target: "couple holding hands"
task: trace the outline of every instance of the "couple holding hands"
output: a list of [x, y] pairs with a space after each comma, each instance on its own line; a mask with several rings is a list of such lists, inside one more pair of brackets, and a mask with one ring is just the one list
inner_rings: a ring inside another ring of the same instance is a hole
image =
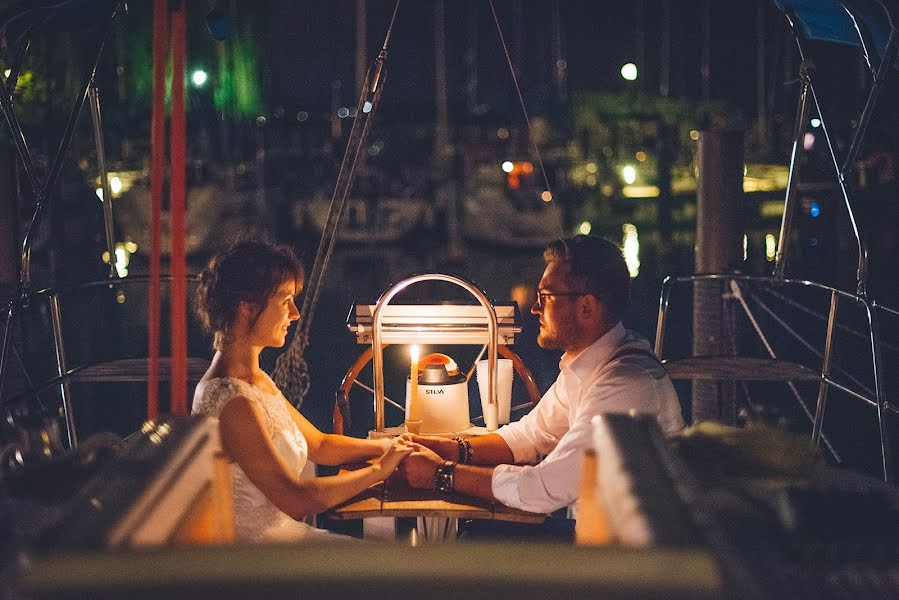
[[[452, 491], [501, 502], [515, 508], [545, 514], [575, 503], [583, 451], [592, 445], [590, 420], [596, 413], [633, 411], [654, 414], [667, 434], [684, 427], [678, 400], [668, 376], [643, 339], [624, 329], [621, 320], [627, 310], [629, 275], [620, 250], [614, 244], [596, 237], [581, 236], [549, 244], [544, 253], [547, 264], [531, 312], [540, 317], [539, 346], [563, 351], [558, 378], [531, 413], [495, 433], [464, 440], [405, 435], [395, 439], [367, 440], [322, 433], [290, 404], [258, 364], [262, 348], [284, 346], [289, 325], [300, 317], [295, 301], [303, 286], [303, 266], [290, 248], [256, 241], [241, 241], [212, 259], [201, 274], [195, 308], [205, 328], [213, 334], [215, 354], [194, 395], [193, 413], [218, 417], [222, 448], [231, 461], [236, 535], [241, 541], [288, 541], [338, 538], [336, 534], [311, 527], [300, 519], [326, 511], [400, 470], [413, 487]], [[368, 467], [332, 476], [300, 479], [300, 473], [308, 459], [325, 466], [369, 461]]]

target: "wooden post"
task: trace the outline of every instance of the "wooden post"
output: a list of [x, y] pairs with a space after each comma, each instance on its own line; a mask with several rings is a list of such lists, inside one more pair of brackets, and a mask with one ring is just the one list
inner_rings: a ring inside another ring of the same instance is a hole
[[[743, 258], [743, 189], [743, 131], [702, 131], [699, 143], [699, 178], [697, 192], [696, 246], [695, 273], [726, 273], [735, 271], [741, 265]], [[713, 356], [727, 354], [732, 341], [727, 327], [722, 281], [697, 282], [694, 288], [693, 351], [694, 356]], [[694, 423], [710, 420], [733, 424], [735, 420], [735, 388], [733, 382], [698, 381], [693, 382], [692, 419]]]

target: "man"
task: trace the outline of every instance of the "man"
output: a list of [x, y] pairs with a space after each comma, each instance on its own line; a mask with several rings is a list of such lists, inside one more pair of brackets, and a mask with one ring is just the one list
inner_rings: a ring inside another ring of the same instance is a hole
[[517, 422], [502, 427], [496, 432], [468, 440], [410, 436], [421, 447], [404, 461], [400, 468], [413, 487], [452, 491], [497, 501], [511, 507], [538, 513], [549, 513], [573, 504], [577, 498], [583, 450], [592, 447], [592, 417], [601, 413], [653, 413], [666, 435], [683, 428], [680, 405], [669, 377], [645, 340], [624, 329], [621, 320], [627, 312], [630, 277], [620, 249], [612, 243], [596, 237], [581, 235], [549, 244], [544, 253], [546, 265], [531, 312], [541, 317], [537, 342], [542, 348], [563, 350], [559, 376], [534, 409]]

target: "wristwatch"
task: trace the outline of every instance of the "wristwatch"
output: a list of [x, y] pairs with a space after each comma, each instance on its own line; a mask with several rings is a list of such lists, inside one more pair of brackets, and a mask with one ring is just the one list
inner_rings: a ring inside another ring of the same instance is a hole
[[457, 463], [450, 461], [443, 461], [437, 468], [435, 472], [434, 488], [437, 492], [444, 493], [453, 493], [454, 489], [454, 471]]

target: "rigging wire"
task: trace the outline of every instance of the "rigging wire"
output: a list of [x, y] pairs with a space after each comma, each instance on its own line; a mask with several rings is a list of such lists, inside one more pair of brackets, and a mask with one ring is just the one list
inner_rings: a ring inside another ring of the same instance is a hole
[[[550, 194], [550, 202], [555, 201], [555, 197], [550, 186], [540, 151], [532, 135], [531, 123], [528, 115], [523, 97], [510, 55], [494, 6], [493, 0], [489, 0], [489, 4], [494, 21], [512, 79], [526, 125], [528, 133], [528, 139], [532, 146], [542, 175], [545, 186], [545, 190]], [[557, 210], [557, 216], [560, 233], [563, 237], [565, 233], [562, 222], [561, 212]]]
[[333, 193], [326, 223], [321, 236], [312, 269], [308, 277], [299, 319], [288, 349], [278, 356], [272, 378], [288, 400], [298, 409], [310, 387], [308, 366], [303, 357], [325, 274], [333, 251], [341, 216], [353, 184], [356, 165], [368, 135], [369, 127], [379, 104], [386, 72], [387, 49], [400, 2], [397, 0], [381, 51], [375, 62], [369, 69], [357, 105], [358, 111], [353, 123]]
[[400, 3], [400, 0], [397, 0], [391, 18], [385, 37], [384, 42], [382, 46], [382, 52], [386, 52], [388, 44], [390, 39], [397, 14]]

